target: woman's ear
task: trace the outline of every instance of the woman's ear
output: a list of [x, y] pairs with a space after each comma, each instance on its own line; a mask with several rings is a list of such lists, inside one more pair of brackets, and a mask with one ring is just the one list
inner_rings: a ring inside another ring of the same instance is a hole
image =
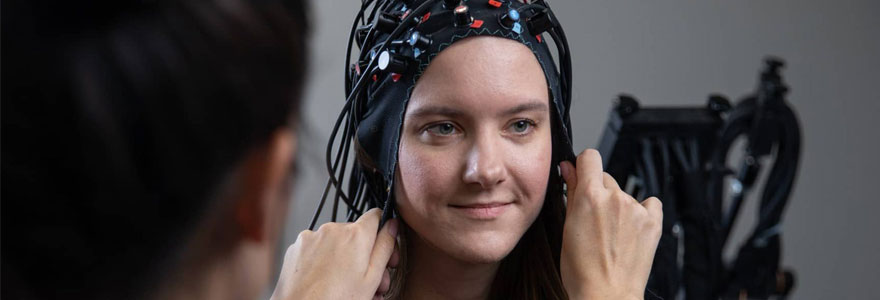
[[296, 138], [293, 130], [286, 127], [277, 130], [264, 145], [252, 149], [246, 156], [239, 170], [239, 186], [234, 196], [233, 217], [241, 234], [240, 238], [259, 243], [265, 241], [282, 230], [278, 227], [283, 226], [285, 216], [287, 212], [290, 185], [289, 176], [292, 172], [292, 161], [295, 157], [296, 147]]

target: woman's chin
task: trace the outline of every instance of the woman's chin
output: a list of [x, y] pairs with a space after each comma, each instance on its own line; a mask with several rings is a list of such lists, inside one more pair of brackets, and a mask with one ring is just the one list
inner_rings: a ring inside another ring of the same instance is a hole
[[419, 240], [428, 245], [436, 251], [444, 254], [460, 262], [470, 264], [482, 264], [497, 263], [506, 257], [514, 248], [525, 233], [531, 223], [527, 218], [515, 218], [515, 220], [508, 220], [492, 222], [478, 222], [474, 224], [467, 222], [442, 222], [427, 224], [418, 224], [412, 227], [414, 233], [419, 236]]
[[457, 259], [466, 263], [481, 264], [487, 264], [499, 262], [511, 252], [517, 243], [518, 239], [508, 238], [503, 238], [497, 235], [488, 237], [478, 237], [468, 238], [462, 235], [459, 240], [452, 243], [446, 243], [446, 245], [440, 245], [441, 249]]

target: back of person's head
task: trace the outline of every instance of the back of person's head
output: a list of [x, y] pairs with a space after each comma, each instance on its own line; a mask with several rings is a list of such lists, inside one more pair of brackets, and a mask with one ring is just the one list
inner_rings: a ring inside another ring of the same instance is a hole
[[219, 202], [232, 173], [249, 151], [266, 143], [275, 131], [296, 123], [306, 51], [306, 11], [300, 1], [4, 1], [2, 9], [2, 237], [2, 298], [131, 298], [161, 279], [199, 221]]

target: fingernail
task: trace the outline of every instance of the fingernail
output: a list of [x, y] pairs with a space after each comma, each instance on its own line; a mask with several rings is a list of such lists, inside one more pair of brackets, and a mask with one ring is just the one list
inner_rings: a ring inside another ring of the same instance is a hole
[[563, 162], [560, 163], [560, 168], [563, 178], [563, 179], [567, 179], [570, 173], [570, 168], [567, 164], [567, 163], [563, 161]]
[[396, 237], [397, 236], [398, 228], [398, 223], [396, 219], [391, 219], [385, 224], [387, 225], [389, 234]]

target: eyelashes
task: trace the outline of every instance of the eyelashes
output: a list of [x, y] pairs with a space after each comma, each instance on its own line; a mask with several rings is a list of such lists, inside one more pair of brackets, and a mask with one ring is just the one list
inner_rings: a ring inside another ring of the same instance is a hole
[[[462, 134], [464, 132], [457, 125], [449, 121], [441, 121], [443, 122], [438, 122], [427, 125], [422, 131], [424, 133], [439, 137], [449, 137]], [[505, 128], [503, 132], [515, 136], [525, 136], [530, 134], [537, 128], [538, 124], [536, 121], [526, 118], [512, 120]]]
[[526, 135], [530, 133], [534, 130], [537, 125], [535, 121], [528, 119], [520, 119], [513, 122], [513, 123], [507, 127], [511, 129], [514, 134], [519, 135]]
[[428, 126], [424, 131], [437, 136], [450, 136], [461, 132], [455, 125], [450, 122], [442, 122], [440, 123], [436, 123]]

